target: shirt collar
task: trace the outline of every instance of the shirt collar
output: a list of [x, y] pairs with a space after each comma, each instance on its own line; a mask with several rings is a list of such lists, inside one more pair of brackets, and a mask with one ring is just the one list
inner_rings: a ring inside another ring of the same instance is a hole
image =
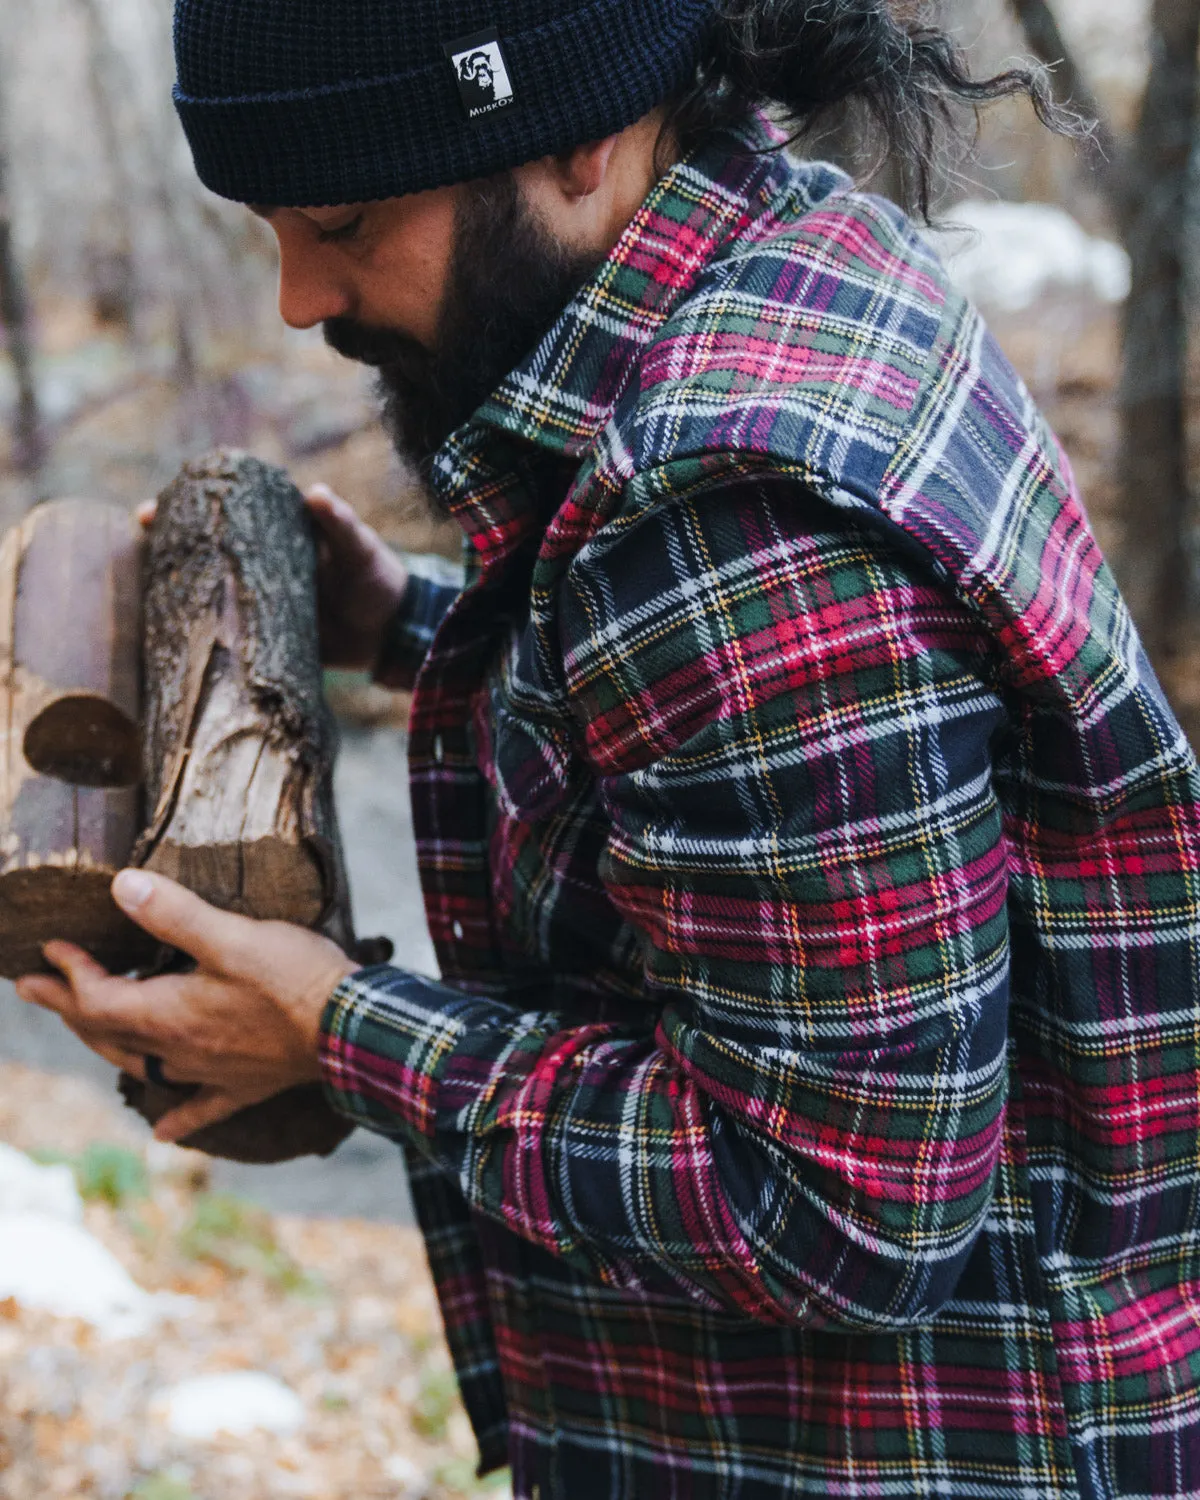
[[602, 265], [574, 297], [535, 350], [502, 383], [467, 423], [448, 439], [434, 459], [432, 481], [441, 498], [472, 537], [496, 518], [471, 515], [472, 498], [498, 476], [486, 456], [501, 432], [566, 459], [581, 460], [608, 421], [640, 355], [705, 268], [728, 243], [741, 235], [759, 211], [765, 181], [778, 171], [782, 134], [760, 115], [737, 131], [727, 132], [671, 168], [655, 186]]

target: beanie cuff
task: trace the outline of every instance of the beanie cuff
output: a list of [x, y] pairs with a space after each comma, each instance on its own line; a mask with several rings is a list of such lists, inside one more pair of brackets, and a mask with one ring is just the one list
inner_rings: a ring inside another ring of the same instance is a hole
[[511, 105], [469, 118], [450, 58], [403, 73], [296, 90], [218, 98], [190, 95], [178, 84], [173, 95], [201, 180], [216, 194], [242, 202], [281, 207], [318, 207], [391, 198], [483, 177], [620, 131], [663, 102], [689, 79], [714, 7], [711, 0], [590, 0], [583, 6], [540, 26], [496, 36], [512, 88]]

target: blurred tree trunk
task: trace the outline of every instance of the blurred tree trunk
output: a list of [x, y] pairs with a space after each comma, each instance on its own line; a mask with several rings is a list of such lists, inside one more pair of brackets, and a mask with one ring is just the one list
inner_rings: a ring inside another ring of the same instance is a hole
[[[195, 238], [183, 224], [167, 156], [161, 141], [122, 126], [122, 105], [135, 95], [129, 61], [112, 39], [100, 0], [76, 0], [87, 28], [94, 95], [118, 196], [128, 200], [120, 206], [129, 228], [130, 253], [136, 263], [137, 255], [135, 224], [138, 212], [147, 201], [156, 211], [171, 253], [167, 278], [176, 334], [175, 381], [185, 389], [196, 384], [196, 348], [203, 345], [205, 292], [203, 270], [195, 248]], [[132, 162], [141, 164], [143, 203], [135, 195]], [[135, 325], [140, 322], [140, 314], [135, 314]]]
[[15, 378], [17, 400], [12, 433], [12, 453], [14, 465], [20, 472], [32, 476], [39, 470], [43, 456], [40, 413], [33, 364], [33, 346], [29, 304], [14, 241], [3, 111], [0, 106], [0, 319]]
[[115, 200], [113, 207], [118, 235], [104, 292], [111, 300], [114, 320], [123, 323], [136, 348], [146, 342], [141, 306], [136, 227], [137, 197], [120, 120], [119, 102], [123, 83], [116, 76], [118, 71], [114, 50], [95, 0], [79, 0], [88, 39], [90, 90], [104, 153], [112, 178]]
[[1055, 97], [1094, 125], [1090, 136], [1090, 160], [1107, 195], [1112, 199], [1120, 217], [1122, 149], [1109, 120], [1065, 39], [1048, 0], [1010, 0], [1012, 10], [1021, 25], [1027, 41], [1036, 58], [1052, 71]]
[[1186, 237], [1190, 163], [1200, 121], [1200, 0], [1154, 0], [1151, 21], [1151, 69], [1133, 139], [1121, 141], [1107, 122], [1084, 75], [1064, 39], [1048, 0], [1009, 0], [1033, 52], [1053, 70], [1056, 96], [1098, 122], [1092, 139], [1099, 149], [1098, 175], [1132, 264], [1132, 290], [1126, 307], [1120, 401], [1122, 427], [1120, 477], [1126, 540], [1115, 560], [1126, 597], [1152, 659], [1160, 666], [1180, 642], [1190, 611], [1190, 479], [1188, 459]]
[[1189, 168], [1196, 130], [1200, 41], [1200, 0], [1155, 0], [1152, 16], [1151, 71], [1125, 175], [1126, 243], [1133, 265], [1133, 287], [1126, 311], [1121, 407], [1123, 426], [1121, 472], [1126, 520], [1137, 529], [1126, 549], [1123, 572], [1126, 595], [1152, 657], [1160, 661], [1178, 642], [1188, 614], [1190, 493], [1187, 434], [1186, 244]]

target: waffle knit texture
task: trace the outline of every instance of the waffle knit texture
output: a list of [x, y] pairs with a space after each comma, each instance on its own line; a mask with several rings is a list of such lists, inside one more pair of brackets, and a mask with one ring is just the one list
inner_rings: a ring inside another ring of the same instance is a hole
[[695, 62], [713, 0], [589, 0], [567, 7], [544, 0], [512, 0], [500, 7], [478, 0], [256, 0], [177, 0], [174, 26], [178, 75], [174, 99], [202, 181], [218, 195], [244, 202], [280, 206], [323, 206], [391, 198], [490, 175], [619, 131], [658, 105], [686, 80]]

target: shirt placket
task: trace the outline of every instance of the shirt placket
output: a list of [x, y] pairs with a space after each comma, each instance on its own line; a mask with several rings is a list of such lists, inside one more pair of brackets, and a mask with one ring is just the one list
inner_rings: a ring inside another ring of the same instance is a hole
[[[539, 532], [539, 507], [531, 473], [504, 468], [484, 457], [485, 436], [476, 433], [445, 451], [457, 451], [457, 462], [442, 467], [441, 498], [460, 518], [468, 539], [467, 584], [439, 626], [434, 647], [415, 682], [410, 727], [409, 757], [414, 831], [428, 923], [443, 978], [473, 992], [501, 994], [506, 984], [505, 959], [494, 920], [489, 863], [488, 789], [472, 724], [474, 703], [497, 653], [508, 638]], [[475, 1215], [478, 1256], [470, 1275], [491, 1309], [494, 1326], [521, 1332], [528, 1347], [537, 1345], [537, 1324], [517, 1330], [524, 1318], [503, 1291], [507, 1277], [524, 1281], [524, 1245]], [[539, 1444], [523, 1486], [547, 1497], [553, 1493], [553, 1448]], [[453, 1300], [460, 1298], [464, 1269], [460, 1259], [448, 1274], [442, 1308], [453, 1348]], [[437, 1264], [430, 1256], [435, 1282], [444, 1296]], [[539, 1394], [549, 1401], [549, 1387], [542, 1373]]]

